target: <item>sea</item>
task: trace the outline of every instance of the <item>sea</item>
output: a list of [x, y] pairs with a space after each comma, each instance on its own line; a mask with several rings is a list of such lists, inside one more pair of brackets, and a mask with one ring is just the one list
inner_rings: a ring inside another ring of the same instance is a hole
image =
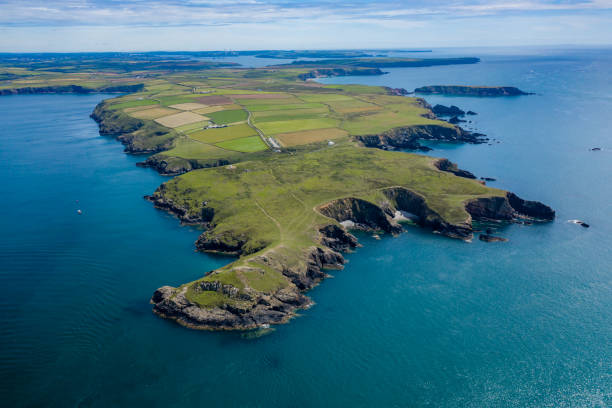
[[[384, 76], [322, 78], [323, 84], [365, 84], [407, 88], [438, 84], [516, 86], [535, 95], [493, 98], [424, 96], [429, 104], [452, 105], [479, 113], [461, 125], [487, 135], [492, 141], [481, 145], [429, 143], [431, 156], [446, 157], [479, 176], [497, 179], [489, 184], [550, 205], [558, 212], [554, 223], [500, 226], [495, 233], [510, 239], [506, 243], [462, 242], [412, 227], [397, 237], [358, 234], [363, 246], [347, 256], [348, 265], [308, 293], [316, 305], [263, 337], [246, 338], [239, 333], [190, 330], [152, 315], [149, 299], [156, 287], [182, 284], [230, 262], [232, 258], [194, 252], [194, 241], [201, 232], [156, 209], [142, 197], [169, 179], [135, 165], [145, 157], [127, 155], [115, 139], [98, 135], [97, 125], [88, 117], [98, 102], [113, 95], [25, 95], [0, 97], [0, 289], [0, 399], [5, 407], [532, 407], [612, 407], [612, 79], [612, 50], [601, 48], [559, 48], [505, 48], [441, 49], [416, 57], [480, 56], [480, 64], [388, 69]], [[582, 219], [590, 229], [567, 221]]]

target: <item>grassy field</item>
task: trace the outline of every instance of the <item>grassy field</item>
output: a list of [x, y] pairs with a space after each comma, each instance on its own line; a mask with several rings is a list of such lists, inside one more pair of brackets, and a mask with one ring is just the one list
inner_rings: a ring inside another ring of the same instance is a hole
[[267, 146], [263, 142], [259, 136], [252, 136], [248, 137], [227, 140], [216, 144], [216, 146], [220, 147], [227, 150], [231, 150], [241, 152], [256, 152], [266, 150]]
[[344, 137], [349, 134], [344, 130], [336, 128], [329, 128], [327, 129], [322, 129], [308, 130], [296, 132], [284, 133], [278, 134], [274, 136], [283, 146], [288, 147], [296, 146], [336, 139]]
[[335, 119], [323, 118], [317, 118], [313, 119], [302, 119], [282, 121], [267, 122], [259, 123], [257, 124], [258, 128], [266, 134], [271, 135], [282, 133], [304, 131], [302, 130], [321, 129], [329, 128], [337, 126], [339, 122]]
[[199, 109], [205, 108], [208, 106], [200, 103], [195, 103], [189, 102], [187, 103], [182, 103], [174, 105], [171, 105], [170, 108], [186, 111], [191, 111]]
[[228, 124], [238, 122], [247, 121], [248, 113], [244, 110], [238, 109], [236, 110], [225, 110], [214, 112], [207, 115], [211, 120], [217, 124]]
[[223, 128], [206, 129], [189, 134], [189, 137], [195, 140], [206, 143], [215, 143], [238, 138], [257, 135], [257, 132], [249, 126], [245, 124], [240, 124], [231, 126]]
[[202, 116], [191, 112], [185, 111], [182, 112], [162, 117], [155, 119], [156, 122], [160, 124], [169, 128], [176, 128], [185, 125], [197, 122], [202, 122], [205, 118]]
[[[129, 115], [135, 118], [142, 119], [155, 119], [175, 114], [181, 112], [176, 110], [168, 108], [162, 107], [154, 107], [152, 108], [141, 109], [135, 111], [129, 112]], [[151, 106], [156, 106], [155, 104]]]

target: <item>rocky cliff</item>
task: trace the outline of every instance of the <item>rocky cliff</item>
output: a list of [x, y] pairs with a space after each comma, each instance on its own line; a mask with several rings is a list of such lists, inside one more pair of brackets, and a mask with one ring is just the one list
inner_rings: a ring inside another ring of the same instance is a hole
[[419, 140], [430, 140], [452, 142], [459, 142], [476, 144], [485, 143], [488, 139], [483, 135], [466, 131], [457, 126], [448, 126], [432, 124], [433, 125], [420, 125], [396, 128], [382, 133], [381, 134], [356, 136], [355, 138], [361, 142], [367, 147], [372, 147], [384, 149], [403, 148], [401, 149], [430, 150], [420, 145]]
[[97, 88], [90, 88], [77, 85], [48, 86], [38, 87], [27, 87], [4, 89], [0, 89], [0, 95], [32, 94], [70, 93], [82, 94], [99, 93], [129, 93], [138, 92], [144, 89], [144, 84], [134, 84], [132, 85], [110, 85]]
[[119, 110], [109, 108], [108, 104], [103, 101], [96, 106], [90, 117], [99, 124], [100, 135], [115, 136], [125, 147], [125, 151], [134, 154], [141, 154], [156, 153], [171, 148], [173, 140], [176, 138], [176, 133], [172, 130], [164, 127], [152, 121], [143, 121], [132, 117]]

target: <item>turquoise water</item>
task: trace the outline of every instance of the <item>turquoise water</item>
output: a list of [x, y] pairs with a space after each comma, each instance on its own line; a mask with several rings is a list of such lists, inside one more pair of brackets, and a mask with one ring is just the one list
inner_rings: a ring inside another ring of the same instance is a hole
[[[126, 156], [116, 141], [99, 136], [89, 113], [103, 96], [46, 95], [0, 97], [0, 175], [2, 179], [0, 258], [0, 390], [4, 405], [20, 407], [113, 406], [179, 406], [312, 407], [318, 406], [477, 407], [604, 407], [612, 405], [612, 222], [609, 217], [612, 203], [612, 139], [608, 123], [612, 105], [612, 53], [603, 51], [555, 52], [548, 55], [482, 55], [481, 65], [394, 70], [382, 77], [334, 78], [336, 82], [384, 84], [409, 88], [436, 83], [514, 85], [539, 94], [527, 97], [494, 99], [427, 97], [431, 103], [450, 103], [479, 112], [472, 126], [501, 142], [490, 145], [437, 145], [431, 154], [448, 157], [480, 176], [497, 177], [494, 186], [510, 189], [527, 198], [544, 201], [558, 210], [556, 222], [538, 226], [509, 226], [500, 232], [511, 240], [505, 244], [466, 243], [411, 229], [396, 238], [359, 236], [364, 246], [348, 256], [349, 265], [309, 293], [318, 304], [269, 336], [247, 341], [237, 334], [190, 331], [151, 315], [148, 299], [154, 289], [164, 284], [180, 284], [230, 260], [192, 252], [199, 232], [152, 208], [142, 197], [166, 179], [134, 164], [143, 158]], [[565, 221], [577, 217], [593, 225], [587, 230]], [[599, 153], [588, 150], [596, 145], [605, 149]]]

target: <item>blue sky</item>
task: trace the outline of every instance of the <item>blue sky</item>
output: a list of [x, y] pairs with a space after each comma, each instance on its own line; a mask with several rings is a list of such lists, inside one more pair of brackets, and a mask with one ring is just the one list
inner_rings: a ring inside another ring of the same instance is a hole
[[598, 45], [612, 45], [612, 0], [541, 0], [493, 1], [464, 0], [362, 1], [303, 0], [299, 1], [277, 0], [73, 0], [53, 1], [31, 0], [0, 0], [0, 52], [61, 51], [133, 51], [162, 50], [285, 49], [366, 48], [418, 48], [458, 46], [551, 45], [557, 44]]

